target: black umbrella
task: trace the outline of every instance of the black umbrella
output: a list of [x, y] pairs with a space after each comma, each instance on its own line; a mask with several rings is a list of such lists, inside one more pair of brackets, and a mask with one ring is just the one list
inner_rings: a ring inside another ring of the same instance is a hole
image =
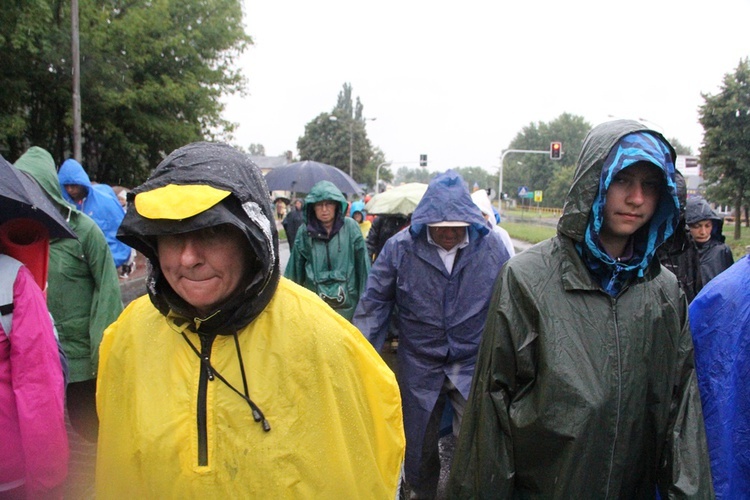
[[15, 168], [0, 155], [0, 223], [17, 218], [29, 218], [41, 222], [48, 229], [50, 238], [77, 238], [53, 203], [47, 197], [38, 184], [26, 174]]
[[275, 168], [265, 175], [269, 190], [278, 190], [308, 193], [317, 182], [327, 180], [331, 182], [345, 194], [363, 194], [362, 190], [350, 176], [336, 167], [315, 161], [303, 161]]

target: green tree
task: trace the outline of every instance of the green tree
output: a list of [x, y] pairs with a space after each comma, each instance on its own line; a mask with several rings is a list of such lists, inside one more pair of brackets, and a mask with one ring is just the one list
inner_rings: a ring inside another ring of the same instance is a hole
[[[189, 142], [204, 139], [229, 138], [234, 125], [221, 118], [223, 94], [243, 91], [244, 79], [233, 66], [235, 58], [252, 42], [243, 29], [241, 0], [80, 0], [81, 91], [83, 135], [83, 163], [93, 180], [109, 183], [131, 185], [141, 182], [166, 153]], [[0, 127], [0, 148], [13, 159], [30, 145], [39, 145], [51, 151], [59, 163], [69, 155], [72, 148], [70, 25], [69, 3], [52, 0], [31, 0], [27, 2], [0, 0], [0, 22], [2, 26], [0, 62], [5, 69], [0, 81], [0, 103], [4, 111]]]
[[668, 140], [675, 150], [677, 155], [694, 156], [691, 148], [682, 144], [678, 139], [673, 137]]
[[395, 176], [394, 183], [397, 184], [409, 183], [413, 182], [428, 183], [435, 174], [422, 167], [412, 167], [402, 166], [397, 169]]
[[547, 123], [542, 122], [532, 123], [522, 129], [511, 142], [507, 149], [548, 151], [552, 141], [561, 141], [563, 154], [561, 160], [550, 160], [549, 156], [538, 154], [510, 154], [506, 156], [503, 168], [503, 190], [511, 196], [515, 196], [519, 187], [524, 186], [532, 190], [544, 190], [543, 206], [554, 207], [562, 207], [567, 191], [561, 185], [569, 176], [569, 172], [562, 172], [567, 167], [575, 166], [584, 138], [592, 126], [582, 117], [563, 112], [557, 119]]
[[[309, 122], [305, 127], [305, 132], [296, 143], [301, 159], [317, 161], [335, 166], [349, 174], [349, 156], [351, 150], [353, 178], [359, 182], [374, 185], [376, 166], [385, 161], [384, 155], [373, 148], [366, 131], [366, 120], [363, 114], [363, 105], [358, 97], [355, 102], [352, 98], [352, 87], [347, 82], [339, 94], [336, 105], [330, 113], [322, 113]], [[386, 178], [390, 173], [381, 168], [381, 178]]]
[[481, 167], [475, 167], [458, 167], [453, 170], [459, 173], [466, 183], [470, 192], [473, 192], [475, 186], [480, 189], [492, 188], [493, 192], [496, 191], [498, 183], [498, 176], [491, 174]]
[[734, 239], [741, 239], [741, 225], [739, 221], [741, 210], [749, 195], [750, 185], [750, 64], [746, 58], [741, 60], [734, 72], [726, 74], [719, 92], [715, 95], [701, 94], [705, 102], [699, 109], [699, 120], [704, 129], [704, 138], [700, 156], [704, 180], [707, 184], [706, 195], [712, 201], [732, 205], [737, 220], [734, 231]]
[[262, 144], [256, 143], [252, 143], [248, 148], [248, 153], [251, 155], [265, 156], [265, 148]]

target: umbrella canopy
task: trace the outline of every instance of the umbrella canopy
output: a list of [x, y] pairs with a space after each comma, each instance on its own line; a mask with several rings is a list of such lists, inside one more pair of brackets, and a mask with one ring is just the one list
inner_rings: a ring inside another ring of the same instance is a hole
[[77, 238], [69, 227], [53, 202], [49, 200], [43, 191], [32, 178], [14, 167], [0, 155], [0, 223], [19, 218], [29, 218], [40, 222], [47, 228], [50, 238]]
[[269, 190], [273, 191], [278, 190], [308, 193], [317, 182], [327, 180], [331, 182], [345, 194], [362, 194], [362, 190], [350, 176], [336, 167], [315, 161], [303, 161], [275, 168], [265, 175]]
[[423, 183], [408, 183], [375, 195], [374, 195], [365, 206], [365, 208], [368, 214], [397, 214], [408, 215], [412, 213], [422, 198], [427, 189], [428, 185]]

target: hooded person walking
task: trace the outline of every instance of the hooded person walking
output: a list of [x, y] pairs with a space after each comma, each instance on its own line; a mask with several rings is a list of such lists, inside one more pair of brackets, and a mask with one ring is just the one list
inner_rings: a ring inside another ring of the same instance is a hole
[[105, 235], [116, 266], [118, 268], [129, 262], [131, 257], [131, 248], [116, 238], [118, 228], [124, 217], [121, 204], [110, 187], [105, 187], [108, 191], [95, 189], [91, 182], [89, 177], [79, 162], [72, 158], [64, 161], [58, 173], [58, 177], [64, 199], [93, 219]]
[[700, 264], [702, 279], [704, 285], [719, 274], [730, 267], [734, 262], [732, 251], [725, 243], [725, 238], [723, 234], [723, 219], [715, 213], [706, 200], [702, 198], [691, 198], [687, 203], [685, 213], [685, 220], [693, 240], [697, 246], [700, 257]]
[[712, 498], [713, 491], [685, 297], [674, 274], [664, 271], [654, 254], [658, 246], [674, 232], [680, 216], [674, 177], [674, 150], [662, 136], [635, 121], [619, 120], [598, 125], [587, 134], [555, 236], [515, 256], [501, 271], [493, 295], [470, 396], [452, 466], [449, 488], [450, 498], [653, 498], [658, 491], [662, 498]]
[[398, 352], [398, 378], [403, 400], [407, 443], [405, 476], [411, 498], [435, 498], [441, 467], [438, 446], [440, 419], [448, 399], [454, 411], [453, 430], [457, 434], [470, 386], [482, 330], [486, 318], [493, 283], [500, 269], [509, 257], [501, 238], [490, 226], [472, 200], [463, 180], [455, 171], [450, 170], [433, 179], [413, 214], [410, 228], [389, 238], [375, 262], [354, 318], [354, 323], [377, 350], [381, 350], [393, 313], [400, 333]]
[[345, 197], [335, 185], [328, 181], [321, 181], [315, 184], [305, 199], [304, 212], [305, 227], [298, 231], [284, 275], [288, 278], [316, 293], [330, 306], [345, 318], [351, 320], [356, 306], [365, 286], [370, 267], [366, 244], [358, 224], [352, 219], [345, 216], [348, 204]]
[[144, 184], [132, 190], [118, 237], [147, 256], [151, 266], [146, 295], [132, 302], [105, 334], [101, 349], [100, 380], [97, 400], [101, 421], [96, 478], [96, 498], [395, 498], [405, 449], [399, 397], [394, 375], [355, 328], [307, 290], [280, 276], [277, 230], [265, 180], [249, 156], [225, 144], [199, 142], [179, 148], [163, 160]]

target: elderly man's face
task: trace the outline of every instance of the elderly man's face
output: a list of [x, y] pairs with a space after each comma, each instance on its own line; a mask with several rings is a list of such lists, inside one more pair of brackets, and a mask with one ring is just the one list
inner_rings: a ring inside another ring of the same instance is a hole
[[206, 315], [211, 313], [235, 293], [243, 280], [247, 265], [245, 257], [246, 240], [240, 230], [230, 225], [227, 224], [182, 234], [159, 236], [157, 242], [160, 267], [169, 284], [180, 297], [197, 309], [199, 313]]
[[464, 240], [466, 233], [466, 227], [428, 227], [432, 240], [441, 247], [446, 250], [449, 251]]
[[335, 217], [336, 211], [336, 207], [337, 203], [332, 200], [325, 200], [314, 203], [314, 212], [317, 219], [325, 226], [333, 223]]

